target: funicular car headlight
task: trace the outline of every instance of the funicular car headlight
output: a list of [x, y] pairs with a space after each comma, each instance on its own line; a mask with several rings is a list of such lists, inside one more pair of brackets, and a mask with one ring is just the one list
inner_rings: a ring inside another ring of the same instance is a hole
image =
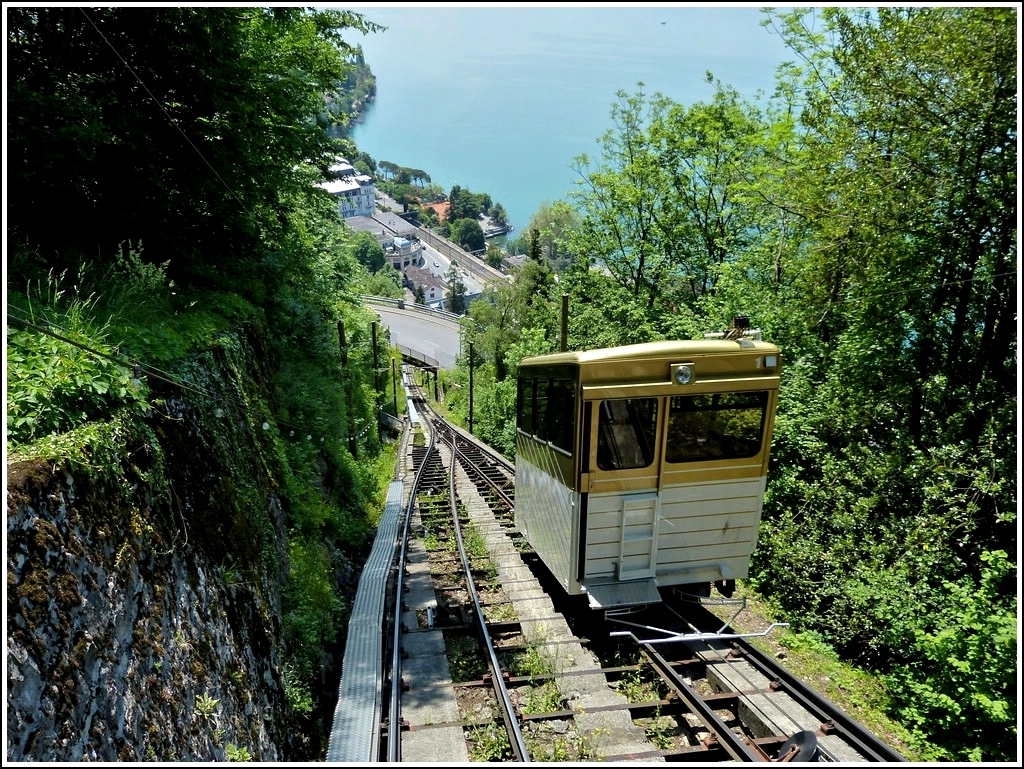
[[693, 371], [691, 365], [687, 364], [683, 364], [676, 367], [674, 374], [675, 381], [680, 384], [683, 385], [689, 384], [692, 380], [693, 376]]

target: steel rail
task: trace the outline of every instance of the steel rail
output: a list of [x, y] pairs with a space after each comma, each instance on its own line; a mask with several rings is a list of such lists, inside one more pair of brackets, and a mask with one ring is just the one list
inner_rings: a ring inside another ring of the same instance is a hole
[[[742, 652], [750, 664], [769, 680], [776, 682], [777, 690], [782, 687], [791, 698], [821, 722], [822, 732], [834, 734], [840, 737], [869, 761], [889, 763], [901, 763], [907, 760], [832, 702], [803, 682], [778, 662], [761, 653], [746, 639], [757, 634], [737, 634], [731, 641], [735, 648]], [[713, 627], [722, 621], [706, 608], [694, 606], [691, 619], [702, 627]], [[723, 629], [730, 629], [727, 623]]]
[[[761, 653], [745, 639], [767, 635], [777, 627], [784, 627], [789, 623], [776, 623], [763, 632], [738, 633], [705, 608], [699, 608], [705, 616], [692, 618], [702, 627], [691, 625], [689, 619], [681, 618], [690, 628], [690, 632], [676, 632], [632, 622], [619, 617], [608, 617], [608, 619], [636, 630], [650, 631], [663, 637], [640, 639], [632, 631], [610, 632], [612, 636], [629, 636], [640, 645], [645, 656], [715, 738], [718, 745], [736, 761], [789, 761], [787, 757], [769, 758], [754, 739], [734, 733], [693, 688], [688, 686], [671, 665], [656, 649], [664, 644], [719, 640], [729, 642], [744, 654], [745, 659], [779, 689], [783, 689], [795, 702], [821, 722], [819, 734], [831, 734], [844, 740], [867, 761], [897, 763], [907, 760], [827, 699], [809, 687], [776, 662]], [[512, 501], [491, 475], [475, 465], [474, 459], [457, 444], [461, 438], [466, 446], [476, 439], [463, 436], [436, 413], [433, 418], [441, 427], [443, 438], [453, 452], [453, 470], [457, 456], [463, 460], [469, 476], [487, 482], [501, 499], [513, 507]], [[486, 622], [479, 605], [467, 565], [467, 582], [472, 593], [480, 625], [486, 635]], [[498, 681], [497, 664], [489, 638], [485, 645], [493, 660], [492, 675]], [[828, 761], [831, 757], [826, 747], [818, 744], [819, 761]], [[514, 471], [502, 457], [496, 463], [506, 465], [514, 484]], [[790, 715], [782, 714], [797, 727], [797, 736], [803, 731]], [[739, 698], [752, 701], [750, 695], [736, 693]], [[463, 542], [457, 528], [460, 550]], [[485, 456], [500, 457], [490, 452]], [[718, 628], [709, 632], [708, 627]]]
[[743, 639], [736, 639], [735, 644], [744, 651], [752, 665], [768, 678], [779, 682], [786, 693], [821, 721], [823, 731], [834, 734], [842, 738], [869, 761], [892, 763], [906, 762], [908, 760], [883, 742], [834, 704], [806, 685], [790, 672], [764, 655], [756, 654], [753, 646]]
[[[477, 621], [477, 628], [481, 638], [481, 644], [487, 653], [493, 688], [500, 704], [502, 717], [509, 735], [511, 748], [517, 760], [521, 762], [530, 762], [530, 756], [516, 716], [515, 710], [502, 676], [501, 667], [494, 650], [487, 627], [487, 620], [483, 612], [479, 596], [475, 588], [470, 561], [461, 532], [458, 518], [456, 484], [456, 467], [458, 463], [459, 452], [454, 434], [446, 436], [442, 434], [442, 439], [449, 443], [452, 453], [450, 472], [450, 488], [453, 522], [459, 551], [462, 558], [468, 591], [469, 591]], [[432, 417], [443, 422], [438, 416]]]
[[402, 600], [406, 560], [408, 548], [409, 530], [417, 497], [419, 485], [435, 446], [435, 431], [431, 430], [430, 442], [415, 476], [406, 511], [404, 524], [401, 528], [400, 543], [400, 556], [397, 574], [393, 623], [391, 675], [390, 708], [388, 715], [388, 740], [387, 761], [395, 763], [401, 761], [401, 658]]
[[663, 679], [715, 737], [716, 741], [734, 760], [746, 762], [757, 762], [765, 760], [759, 751], [752, 749], [748, 740], [737, 735], [723, 722], [709, 705], [689, 686], [685, 683], [667, 660], [649, 644], [640, 642], [642, 653], [658, 671]]

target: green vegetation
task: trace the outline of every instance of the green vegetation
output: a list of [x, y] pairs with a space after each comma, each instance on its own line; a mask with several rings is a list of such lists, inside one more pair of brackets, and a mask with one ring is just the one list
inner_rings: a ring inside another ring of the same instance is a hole
[[478, 221], [474, 219], [464, 218], [453, 221], [450, 226], [450, 239], [468, 251], [475, 252], [483, 250], [485, 246], [485, 239], [483, 231]]
[[645, 737], [660, 750], [668, 750], [673, 747], [674, 741], [670, 733], [676, 726], [674, 719], [661, 715], [660, 708], [658, 708], [655, 715], [645, 726]]
[[[289, 718], [295, 733], [314, 736], [322, 672], [342, 633], [347, 610], [338, 573], [370, 542], [396, 456], [375, 429], [378, 403], [371, 338], [373, 315], [359, 306], [367, 249], [337, 221], [333, 203], [315, 184], [339, 155], [356, 155], [350, 143], [331, 137], [323, 94], [343, 92], [353, 52], [341, 39], [342, 30], [374, 31], [376, 26], [349, 12], [292, 8], [166, 8], [150, 14], [130, 8], [59, 9], [18, 7], [8, 11], [8, 58], [9, 155], [18, 165], [9, 176], [7, 448], [10, 462], [43, 463], [92, 481], [106, 508], [97, 511], [122, 543], [110, 568], [125, 568], [146, 552], [172, 553], [187, 538], [218, 570], [223, 588], [265, 624], [267, 639], [278, 644]], [[194, 713], [207, 721], [245, 694], [231, 686], [232, 703], [201, 694]], [[197, 455], [210, 457], [201, 484], [190, 468]], [[319, 758], [320, 744], [312, 738], [299, 758]], [[388, 341], [382, 337], [380, 355], [388, 360]]]
[[562, 711], [565, 707], [565, 701], [562, 694], [557, 685], [552, 679], [529, 686], [521, 704], [523, 714], [548, 713]]
[[[849, 687], [865, 671], [880, 688], [863, 698], [907, 729], [910, 754], [930, 760], [1010, 761], [1016, 757], [1017, 554], [1017, 106], [1016, 9], [984, 7], [767, 10], [766, 19], [794, 53], [766, 104], [750, 103], [709, 74], [713, 98], [684, 107], [659, 94], [619, 91], [596, 155], [576, 158], [580, 185], [571, 198], [540, 210], [513, 246], [528, 257], [512, 279], [488, 288], [464, 321], [464, 352], [455, 371], [441, 373], [442, 409], [508, 456], [514, 454], [515, 368], [521, 357], [560, 349], [562, 296], [568, 296], [568, 349], [698, 336], [744, 314], [784, 351], [783, 378], [761, 534], [748, 582], [792, 628], [792, 658], [813, 653], [821, 664], [849, 665]], [[185, 458], [206, 446], [210, 503], [191, 508], [188, 530], [235, 596], [272, 627], [273, 596], [280, 596], [285, 692], [296, 734], [310, 734], [319, 698], [317, 679], [348, 612], [337, 575], [366, 551], [395, 458], [376, 430], [378, 407], [403, 413], [385, 340], [372, 350], [373, 316], [359, 305], [359, 293], [402, 296], [397, 275], [367, 241], [341, 227], [332, 200], [316, 186], [340, 154], [363, 170], [390, 172], [329, 129], [349, 107], [325, 112], [325, 94], [342, 94], [359, 54], [343, 35], [379, 29], [357, 14], [329, 9], [185, 7], [159, 9], [11, 7], [8, 12], [8, 453], [10, 462], [34, 462], [87, 477], [105, 492], [105, 520], [124, 534], [112, 569], [151, 549], [174, 552], [178, 495], [195, 486]], [[502, 217], [488, 196], [454, 187], [449, 220], [467, 241], [481, 213]], [[427, 174], [395, 166], [395, 180], [437, 199]], [[455, 273], [447, 301], [459, 312], [465, 297]], [[469, 354], [473, 354], [473, 414], [469, 414]], [[468, 668], [479, 655], [468, 650], [454, 664]]]
[[466, 287], [462, 279], [458, 264], [453, 260], [448, 270], [445, 275], [445, 280], [447, 287], [445, 296], [446, 302], [445, 306], [448, 311], [457, 314], [464, 314], [466, 307]]
[[509, 663], [509, 673], [514, 676], [520, 676], [541, 677], [551, 675], [555, 670], [552, 660], [546, 655], [542, 653], [540, 647], [535, 643], [529, 643], [525, 650], [516, 653]]
[[[568, 350], [671, 338], [694, 338], [726, 327], [733, 315], [748, 315], [784, 351], [783, 379], [759, 546], [752, 562], [750, 583], [799, 634], [813, 634], [842, 661], [870, 673], [887, 691], [871, 700], [911, 733], [908, 751], [927, 760], [1012, 760], [1016, 754], [1017, 563], [1016, 516], [1016, 11], [1005, 8], [880, 8], [766, 12], [766, 22], [781, 34], [797, 60], [781, 69], [773, 99], [758, 106], [707, 75], [716, 92], [709, 102], [682, 106], [659, 94], [619, 92], [597, 157], [580, 156], [574, 165], [581, 182], [569, 201], [539, 212], [515, 245], [529, 257], [512, 281], [489, 287], [464, 323], [463, 357], [441, 381], [445, 412], [507, 455], [514, 453], [515, 365], [524, 355], [556, 351], [561, 343], [561, 295], [568, 295]], [[469, 415], [469, 350], [473, 350], [473, 415]]]
[[197, 717], [206, 720], [214, 720], [217, 715], [217, 710], [220, 700], [213, 697], [204, 692], [197, 697], [194, 712]]
[[446, 652], [452, 681], [456, 683], [481, 680], [487, 674], [487, 663], [479, 648], [477, 641], [473, 638], [456, 634], [445, 634]]
[[617, 689], [630, 703], [639, 703], [659, 700], [662, 696], [658, 689], [660, 678], [647, 666], [643, 666], [625, 676], [617, 683]]
[[244, 746], [237, 746], [232, 743], [228, 743], [226, 746], [226, 756], [229, 762], [250, 762], [253, 760], [250, 751]]
[[514, 757], [504, 725], [494, 722], [478, 726], [471, 726], [464, 730], [469, 748], [470, 759], [474, 761], [489, 762], [502, 762], [510, 760]]

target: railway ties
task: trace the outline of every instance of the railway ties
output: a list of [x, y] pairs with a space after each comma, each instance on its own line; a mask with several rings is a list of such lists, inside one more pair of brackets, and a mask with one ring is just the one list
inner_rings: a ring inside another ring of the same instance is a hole
[[467, 509], [467, 517], [477, 528], [490, 532], [485, 536], [488, 552], [498, 571], [498, 581], [505, 587], [519, 622], [525, 644], [549, 656], [553, 662], [552, 676], [557, 678], [567, 703], [561, 717], [527, 719], [527, 733], [538, 738], [545, 734], [547, 741], [557, 741], [560, 730], [568, 730], [567, 721], [571, 720], [574, 733], [587, 742], [584, 749], [599, 757], [649, 755], [654, 748], [644, 737], [643, 731], [632, 722], [624, 698], [610, 687], [597, 659], [573, 632], [522, 558], [513, 539], [499, 527], [494, 527], [494, 517], [488, 504], [464, 468], [457, 471], [458, 492]]
[[[844, 764], [877, 762], [892, 763], [904, 762], [904, 758], [737, 633], [699, 602], [668, 602], [655, 614], [649, 610], [633, 616], [631, 621], [616, 620], [645, 632], [615, 633], [632, 636], [643, 650], [644, 657], [670, 687], [671, 694], [664, 704], [662, 714], [685, 718], [698, 735], [707, 760], [840, 762]], [[655, 618], [657, 625], [643, 622], [645, 616]]]
[[[547, 593], [530, 564], [535, 554], [524, 552], [516, 531], [503, 517], [501, 494], [487, 490], [488, 483], [511, 484], [509, 475], [490, 471], [501, 463], [474, 453], [465, 437], [452, 430], [454, 447], [445, 443], [427, 404], [416, 402], [425, 429], [431, 430], [431, 448], [420, 438], [407, 442], [404, 467], [418, 470], [419, 492], [406, 485], [410, 530], [402, 579], [400, 633], [396, 634], [398, 684], [384, 689], [396, 695], [382, 720], [377, 740], [398, 741], [396, 757], [370, 759], [408, 762], [525, 761], [736, 761], [804, 760], [813, 751], [818, 760], [851, 762], [900, 761], [896, 753], [872, 752], [869, 734], [863, 750], [842, 714], [812, 701], [799, 716], [797, 687], [740, 644], [698, 643], [694, 638], [646, 647], [612, 638], [602, 613], [578, 613], [555, 588]], [[630, 681], [652, 671], [661, 677], [654, 693], [638, 699], [630, 689]], [[454, 560], [455, 541], [459, 538], [472, 554], [468, 566]], [[452, 485], [457, 496], [457, 516], [446, 508]], [[646, 609], [660, 619], [669, 608], [661, 605]], [[834, 737], [855, 752], [848, 754], [830, 743]], [[625, 648], [624, 663], [609, 647]], [[508, 712], [502, 717], [499, 701], [504, 695]], [[462, 534], [449, 530], [458, 520]], [[490, 669], [481, 661], [490, 656]]]

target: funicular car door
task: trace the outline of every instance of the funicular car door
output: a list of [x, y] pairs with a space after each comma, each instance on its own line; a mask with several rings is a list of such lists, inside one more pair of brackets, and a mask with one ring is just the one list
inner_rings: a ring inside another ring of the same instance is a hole
[[609, 580], [623, 582], [653, 579], [657, 562], [657, 540], [659, 509], [660, 430], [662, 398], [654, 397], [596, 398], [585, 404], [589, 441], [589, 469], [584, 580], [590, 585]]

